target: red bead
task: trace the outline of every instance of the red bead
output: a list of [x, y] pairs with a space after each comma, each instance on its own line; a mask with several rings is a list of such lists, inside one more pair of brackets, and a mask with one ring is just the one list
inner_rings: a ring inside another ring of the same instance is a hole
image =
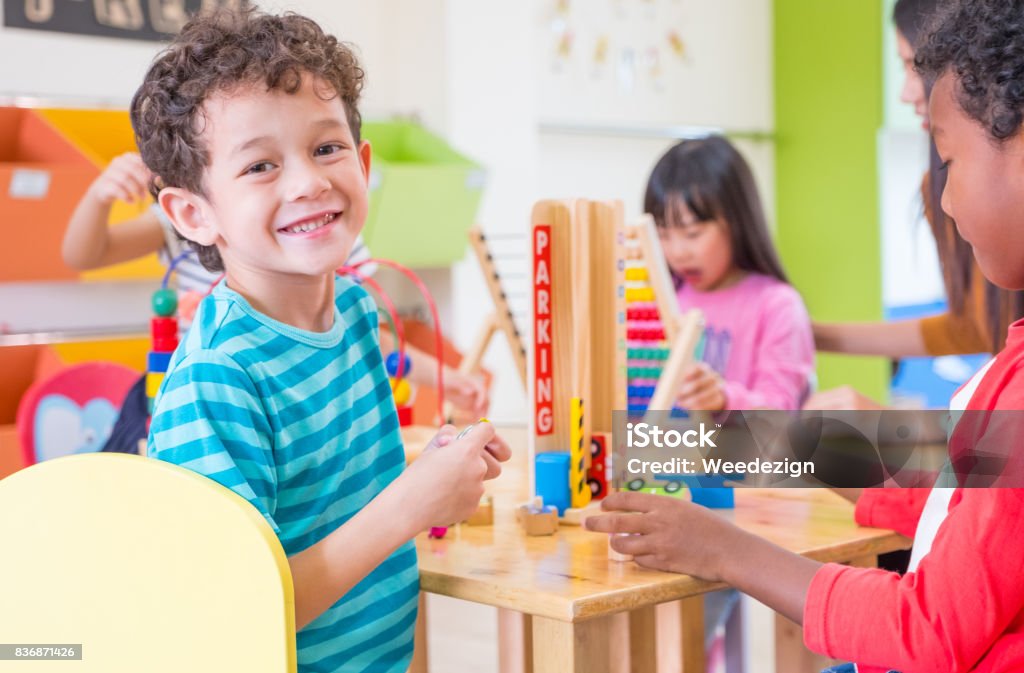
[[155, 317], [151, 319], [151, 334], [154, 339], [161, 337], [176, 337], [178, 332], [178, 322], [176, 318], [170, 317]]

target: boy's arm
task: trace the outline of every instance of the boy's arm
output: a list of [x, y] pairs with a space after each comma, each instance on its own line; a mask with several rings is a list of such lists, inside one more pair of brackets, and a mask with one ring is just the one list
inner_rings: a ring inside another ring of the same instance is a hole
[[164, 235], [158, 218], [149, 210], [138, 216], [114, 227], [107, 226], [113, 202], [118, 199], [131, 203], [144, 199], [146, 194], [145, 181], [148, 172], [137, 155], [128, 154], [117, 158], [92, 184], [77, 205], [69, 221], [62, 244], [62, 256], [68, 266], [80, 270], [98, 268], [144, 256], [159, 249], [164, 244]]
[[319, 542], [289, 558], [295, 587], [296, 627], [301, 629], [325, 611], [359, 582], [400, 546], [431, 526], [449, 525], [468, 517], [478, 506], [483, 493], [483, 480], [495, 477], [500, 473], [500, 464], [510, 457], [510, 450], [496, 435], [490, 423], [480, 423], [466, 436], [456, 440], [454, 426], [444, 426], [427, 448], [407, 469], [354, 517]]

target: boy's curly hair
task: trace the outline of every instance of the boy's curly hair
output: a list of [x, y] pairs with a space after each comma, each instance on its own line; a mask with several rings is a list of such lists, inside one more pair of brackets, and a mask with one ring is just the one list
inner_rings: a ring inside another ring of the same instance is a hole
[[[149, 188], [155, 197], [161, 188], [173, 186], [204, 195], [203, 172], [209, 164], [209, 154], [201, 138], [203, 105], [212, 95], [246, 85], [263, 84], [270, 90], [278, 89], [291, 94], [299, 90], [303, 74], [310, 74], [331, 86], [334, 94], [342, 98], [354, 140], [359, 143], [361, 119], [357, 106], [365, 75], [350, 47], [324, 32], [312, 19], [291, 13], [278, 16], [263, 14], [252, 8], [240, 11], [221, 11], [198, 15], [190, 20], [166, 50], [158, 55], [133, 98], [130, 112], [136, 142], [144, 162], [155, 176]], [[201, 262], [209, 271], [222, 271], [224, 267], [216, 247], [190, 243], [197, 251]]]
[[939, 14], [926, 39], [917, 50], [915, 64], [928, 83], [933, 83], [949, 70], [958, 78], [958, 102], [966, 114], [983, 125], [994, 139], [1001, 141], [1016, 135], [1024, 119], [1024, 0], [963, 0], [948, 4]]

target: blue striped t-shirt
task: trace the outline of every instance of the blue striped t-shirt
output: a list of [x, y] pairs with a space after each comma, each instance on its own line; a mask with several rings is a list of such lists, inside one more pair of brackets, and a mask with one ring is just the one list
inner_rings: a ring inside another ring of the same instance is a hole
[[[325, 334], [301, 330], [262, 315], [222, 281], [200, 305], [193, 325], [175, 354], [157, 398], [149, 438], [149, 455], [206, 475], [243, 496], [259, 510], [274, 529], [289, 557], [309, 547], [349, 520], [400, 474], [405, 461], [393, 399], [379, 349], [377, 311], [370, 296], [351, 280], [338, 278], [335, 285], [336, 305], [333, 328]], [[411, 657], [418, 592], [418, 577], [414, 543], [408, 541], [328, 610], [297, 634], [298, 665], [301, 672], [406, 671]]]

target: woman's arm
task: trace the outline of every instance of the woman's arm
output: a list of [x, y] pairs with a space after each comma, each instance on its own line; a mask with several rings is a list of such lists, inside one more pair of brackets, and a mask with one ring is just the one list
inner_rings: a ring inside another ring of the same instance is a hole
[[820, 351], [842, 353], [854, 355], [871, 355], [895, 358], [922, 356], [928, 355], [921, 329], [921, 321], [917, 319], [891, 322], [835, 323], [812, 323], [816, 348]]

